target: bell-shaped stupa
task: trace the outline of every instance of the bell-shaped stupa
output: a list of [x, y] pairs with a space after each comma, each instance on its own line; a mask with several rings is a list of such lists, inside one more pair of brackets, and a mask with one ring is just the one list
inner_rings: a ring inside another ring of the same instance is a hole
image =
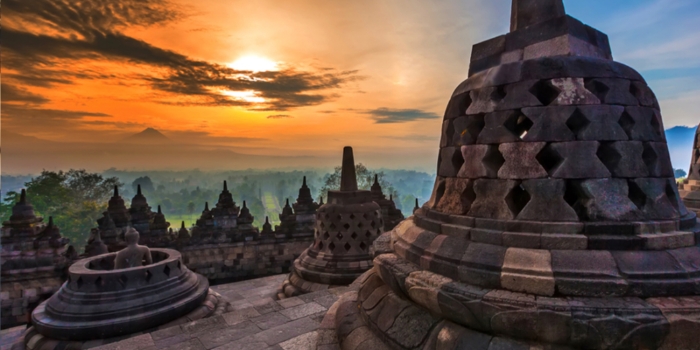
[[668, 152], [659, 105], [643, 78], [633, 69], [613, 61], [607, 36], [565, 14], [562, 0], [513, 0], [511, 33], [474, 45], [469, 76], [451, 96], [443, 123], [436, 183], [431, 200], [389, 233], [389, 253], [377, 255], [372, 272], [361, 280], [359, 292], [342, 295], [335, 315], [337, 336], [345, 349], [361, 343], [368, 349], [700, 349], [700, 246], [700, 226], [694, 213], [688, 211], [680, 198]]
[[686, 206], [691, 210], [696, 212], [696, 214], [700, 215], [700, 124], [697, 129], [693, 145], [692, 158], [688, 177], [680, 184], [680, 194]]
[[328, 191], [328, 202], [316, 210], [315, 239], [311, 247], [304, 251], [294, 263], [289, 278], [285, 280], [278, 294], [279, 299], [340, 286], [347, 286], [363, 273], [372, 267], [372, 258], [370, 254], [370, 247], [374, 240], [382, 233], [383, 223], [380, 206], [372, 198], [372, 192], [365, 190], [358, 190], [352, 147], [345, 147], [343, 155], [340, 190]]

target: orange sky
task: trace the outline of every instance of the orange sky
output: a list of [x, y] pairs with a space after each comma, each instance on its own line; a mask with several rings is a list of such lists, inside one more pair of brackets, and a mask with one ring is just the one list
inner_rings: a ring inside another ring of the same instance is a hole
[[[78, 3], [70, 0], [6, 0], [3, 7], [2, 94], [2, 130], [52, 141], [71, 142], [117, 142], [150, 126], [179, 142], [222, 145], [238, 152], [260, 154], [337, 155], [344, 145], [353, 145], [357, 152], [376, 153], [387, 159], [413, 159], [405, 164], [434, 167], [442, 114], [452, 91], [466, 76], [472, 44], [507, 31], [510, 1], [459, 0], [439, 1], [409, 0], [382, 0], [330, 1], [312, 0], [258, 1], [228, 0], [107, 0]], [[244, 71], [271, 61], [277, 68], [261, 72]], [[254, 65], [231, 66], [243, 57]]]

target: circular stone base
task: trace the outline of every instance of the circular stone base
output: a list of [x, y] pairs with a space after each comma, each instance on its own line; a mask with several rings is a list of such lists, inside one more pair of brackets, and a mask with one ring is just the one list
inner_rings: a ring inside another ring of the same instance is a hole
[[326, 289], [341, 287], [340, 285], [331, 285], [312, 282], [305, 280], [301, 277], [292, 268], [292, 271], [287, 279], [283, 282], [281, 287], [277, 292], [277, 298], [280, 300], [314, 292]]
[[51, 339], [38, 333], [34, 327], [27, 328], [24, 336], [19, 338], [17, 342], [11, 346], [11, 350], [47, 350], [70, 349], [85, 349], [124, 340], [124, 339], [133, 338], [159, 330], [168, 328], [182, 324], [235, 311], [232, 305], [218, 293], [209, 289], [205, 300], [196, 308], [186, 315], [177, 319], [152, 329], [146, 330], [128, 335], [113, 338], [87, 341], [71, 341]]
[[[362, 283], [356, 295], [346, 295], [338, 302], [348, 304], [339, 306], [336, 312], [337, 336], [343, 349], [361, 349], [364, 339], [376, 338], [391, 348], [404, 349], [529, 349], [533, 347], [546, 349], [700, 349], [697, 336], [700, 331], [700, 296], [685, 297], [637, 298], [576, 298], [540, 297], [502, 290], [489, 290], [470, 286], [430, 272], [407, 268], [405, 263], [386, 254], [377, 258], [373, 269]], [[352, 334], [363, 333], [361, 342]]]

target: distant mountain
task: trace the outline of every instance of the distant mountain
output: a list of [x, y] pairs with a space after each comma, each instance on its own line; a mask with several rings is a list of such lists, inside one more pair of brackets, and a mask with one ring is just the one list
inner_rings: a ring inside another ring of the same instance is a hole
[[161, 144], [170, 142], [171, 140], [159, 131], [153, 128], [147, 128], [141, 132], [130, 136], [124, 139], [124, 141], [135, 143], [148, 144]]
[[667, 141], [673, 166], [676, 169], [681, 169], [688, 171], [689, 169], [693, 147], [693, 142], [697, 127], [677, 126], [666, 130]]

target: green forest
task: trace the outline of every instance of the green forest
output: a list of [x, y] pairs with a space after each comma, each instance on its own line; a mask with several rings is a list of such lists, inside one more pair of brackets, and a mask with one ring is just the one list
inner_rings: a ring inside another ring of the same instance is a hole
[[[46, 171], [34, 176], [2, 176], [2, 201], [0, 205], [0, 216], [3, 221], [8, 220], [22, 188], [26, 189], [29, 201], [34, 207], [36, 213], [47, 221], [51, 215], [64, 236], [70, 239], [75, 248], [82, 251], [91, 228], [97, 226], [96, 221], [106, 209], [108, 200], [112, 196], [114, 185], [118, 186], [128, 208], [139, 184], [154, 212], [159, 205], [173, 228], [178, 228], [183, 220], [188, 228], [193, 225], [208, 201], [210, 207], [215, 205], [225, 180], [238, 206], [245, 202], [255, 219], [254, 226], [261, 227], [267, 215], [273, 225], [279, 223], [279, 216], [287, 198], [292, 204], [296, 199], [305, 175], [315, 201], [321, 196], [327, 198], [327, 190], [339, 189], [340, 167], [336, 167], [332, 172], [314, 169], [285, 172], [258, 170], [207, 172], [198, 170], [186, 171], [130, 171], [110, 169], [101, 173], [91, 173], [84, 170]], [[392, 195], [398, 208], [407, 216], [411, 214], [416, 198], [423, 202], [428, 201], [436, 175], [407, 170], [369, 169], [361, 164], [356, 164], [358, 187], [369, 190], [376, 174], [386, 196]]]

